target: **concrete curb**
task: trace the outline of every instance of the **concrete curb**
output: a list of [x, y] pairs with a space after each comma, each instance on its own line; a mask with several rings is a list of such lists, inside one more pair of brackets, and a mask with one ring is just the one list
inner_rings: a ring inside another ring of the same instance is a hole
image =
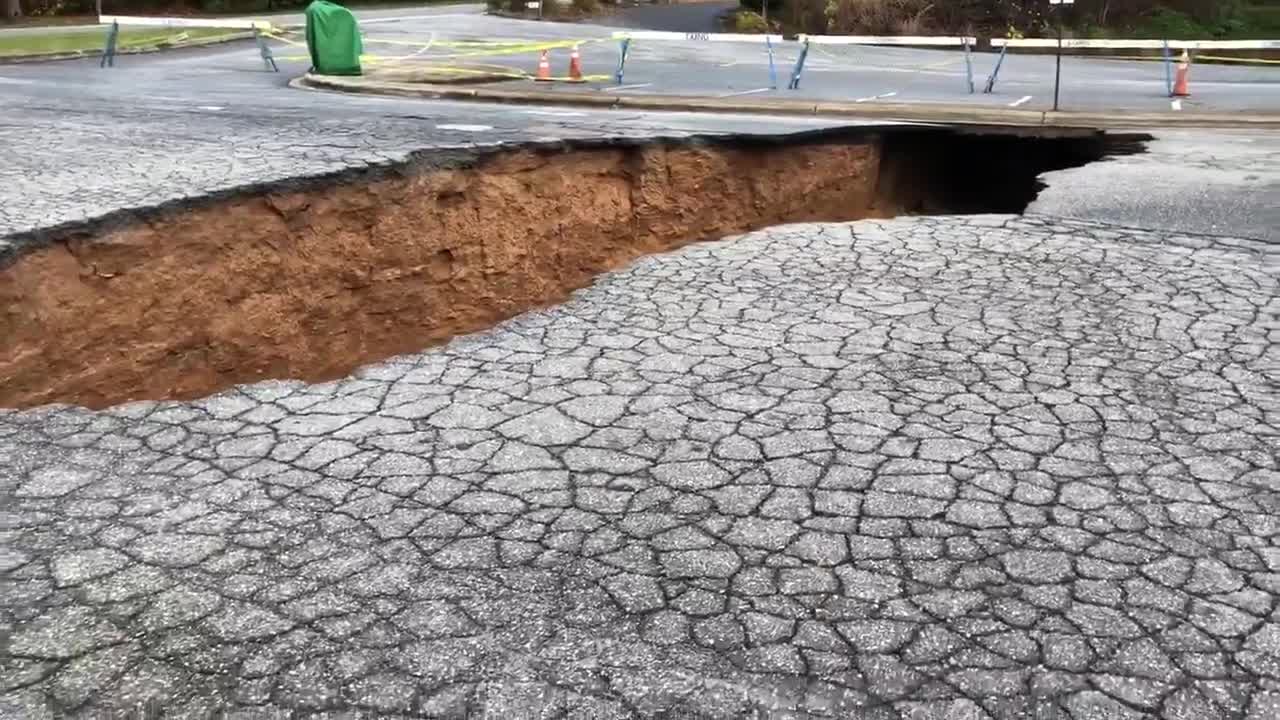
[[[252, 32], [240, 32], [212, 38], [206, 38], [180, 44], [147, 46], [133, 48], [117, 49], [116, 56], [145, 54], [190, 48], [195, 48], [249, 39], [254, 37]], [[101, 48], [91, 50], [29, 54], [23, 55], [0, 56], [0, 65], [32, 63], [94, 57], [99, 57], [104, 53]]]
[[646, 110], [874, 118], [887, 120], [992, 125], [1110, 128], [1187, 127], [1248, 128], [1280, 128], [1280, 114], [1265, 114], [1078, 112], [1073, 111], [1049, 112], [953, 104], [865, 103], [805, 100], [781, 100], [769, 101], [697, 96], [621, 96], [540, 90], [503, 90], [487, 88], [467, 88], [374, 81], [358, 77], [319, 76], [309, 73], [291, 82], [292, 86], [340, 92], [480, 102]]

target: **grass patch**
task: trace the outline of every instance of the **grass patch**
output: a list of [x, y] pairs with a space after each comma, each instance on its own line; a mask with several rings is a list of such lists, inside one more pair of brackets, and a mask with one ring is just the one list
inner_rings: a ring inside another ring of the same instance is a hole
[[[67, 53], [100, 50], [104, 48], [107, 32], [107, 25], [98, 30], [52, 30], [36, 33], [0, 33], [0, 57], [6, 57], [58, 53]], [[117, 41], [117, 49], [121, 51], [133, 48], [182, 43], [244, 33], [245, 31], [226, 28], [167, 28], [141, 27], [137, 28], [121, 28]]]

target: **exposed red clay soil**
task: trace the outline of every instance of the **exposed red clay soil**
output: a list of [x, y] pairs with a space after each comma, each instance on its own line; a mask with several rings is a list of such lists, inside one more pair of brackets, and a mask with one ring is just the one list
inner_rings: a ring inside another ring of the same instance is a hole
[[882, 142], [869, 134], [855, 142], [734, 147], [675, 144], [567, 150], [522, 150], [482, 157], [468, 168], [441, 170], [419, 163], [375, 177], [339, 180], [306, 189], [231, 198], [139, 217], [122, 226], [69, 238], [30, 252], [0, 272], [0, 407], [27, 407], [58, 401], [100, 408], [132, 399], [188, 398], [206, 395], [235, 384], [270, 378], [333, 379], [369, 362], [423, 348], [565, 297], [600, 274], [643, 255], [782, 222], [890, 216], [901, 210], [878, 192]]

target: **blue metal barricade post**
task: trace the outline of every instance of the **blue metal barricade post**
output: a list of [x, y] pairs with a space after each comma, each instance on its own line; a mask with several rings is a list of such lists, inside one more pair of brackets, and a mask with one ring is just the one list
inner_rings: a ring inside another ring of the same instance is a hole
[[965, 57], [967, 83], [968, 91], [972, 95], [975, 91], [975, 85], [973, 77], [972, 57], [968, 38], [963, 38], [962, 41]]
[[1167, 39], [1163, 41], [1163, 51], [1166, 85], [1166, 92], [1168, 97], [1173, 97], [1172, 57], [1168, 41]]
[[802, 72], [809, 48], [809, 41], [806, 39], [798, 57], [792, 73], [788, 87], [792, 90], [798, 89]]
[[766, 45], [768, 53], [770, 77], [770, 89], [777, 90], [777, 76], [774, 58], [774, 54], [772, 44], [770, 38], [766, 34]]
[[630, 38], [624, 38], [620, 41], [619, 56], [619, 61], [615, 76], [616, 84], [621, 84], [623, 80], [625, 65], [629, 50]]
[[261, 57], [267, 70], [279, 72], [278, 67], [275, 61], [271, 50], [264, 37], [257, 26], [255, 25], [253, 30], [255, 39], [257, 43]]
[[113, 21], [112, 25], [108, 29], [104, 50], [100, 62], [100, 68], [105, 67], [114, 67], [114, 58], [116, 54], [119, 30], [118, 22]]
[[997, 81], [999, 73], [1006, 56], [1009, 44], [1005, 44], [1002, 49], [995, 66], [991, 74], [988, 78], [984, 89], [984, 93], [989, 94], [993, 93], [995, 85]]

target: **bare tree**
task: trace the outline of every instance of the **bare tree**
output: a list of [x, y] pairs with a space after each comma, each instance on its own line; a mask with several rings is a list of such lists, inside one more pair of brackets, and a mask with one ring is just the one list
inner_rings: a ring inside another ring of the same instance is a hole
[[21, 6], [19, 0], [4, 0], [4, 8], [3, 17], [8, 18], [13, 18], [20, 17], [22, 14]]

